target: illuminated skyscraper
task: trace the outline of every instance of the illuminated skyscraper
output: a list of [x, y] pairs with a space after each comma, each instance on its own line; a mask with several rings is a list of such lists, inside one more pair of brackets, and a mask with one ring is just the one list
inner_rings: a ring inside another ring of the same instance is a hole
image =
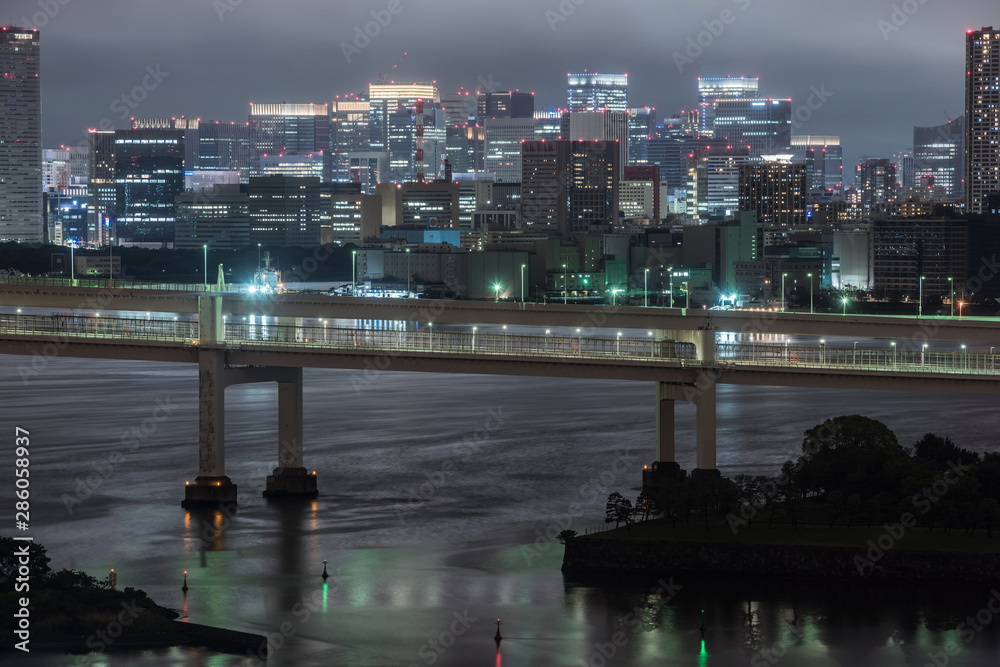
[[102, 245], [109, 242], [114, 236], [115, 201], [116, 203], [114, 148], [115, 132], [92, 129], [88, 131], [88, 141], [90, 160], [90, 166], [88, 178], [88, 242]]
[[777, 154], [789, 151], [791, 144], [791, 99], [765, 99], [743, 98], [720, 100], [715, 105], [715, 121], [714, 138], [727, 140], [733, 146], [749, 146], [751, 158], [757, 159], [766, 154]]
[[121, 130], [114, 133], [115, 215], [115, 239], [137, 242], [173, 242], [175, 237], [175, 197], [184, 191], [184, 130]]
[[957, 198], [963, 194], [964, 166], [964, 146], [965, 136], [963, 116], [942, 125], [933, 127], [913, 127], [913, 159], [915, 180], [927, 176], [933, 177], [934, 185], [942, 187], [944, 196], [948, 198]]
[[285, 152], [310, 153], [318, 151], [328, 151], [330, 144], [330, 122], [328, 105], [324, 104], [251, 104], [249, 120], [254, 147], [252, 174], [260, 175], [259, 159], [261, 155]]
[[39, 31], [3, 25], [0, 29], [0, 69], [3, 73], [0, 83], [0, 240], [39, 242], [43, 241], [41, 116], [41, 100], [39, 74]]
[[806, 164], [808, 193], [816, 195], [823, 193], [831, 193], [843, 190], [843, 162], [842, 149], [839, 136], [823, 136], [807, 135], [792, 137], [791, 146], [795, 161]]
[[477, 118], [481, 122], [487, 118], [534, 118], [534, 95], [530, 93], [525, 93], [513, 91], [480, 93], [478, 97]]
[[747, 98], [756, 98], [758, 95], [759, 79], [755, 77], [715, 77], [715, 78], [698, 78], [699, 105], [700, 109], [699, 120], [699, 134], [703, 136], [712, 137], [715, 125], [715, 102], [722, 100], [729, 100]]
[[864, 158], [856, 169], [856, 186], [860, 194], [860, 204], [867, 211], [896, 201], [898, 191], [896, 167], [888, 158]]
[[763, 162], [739, 165], [739, 211], [744, 212], [756, 212], [758, 224], [768, 227], [792, 227], [803, 225], [806, 221], [807, 164], [790, 162], [787, 156], [765, 156]]
[[573, 112], [600, 112], [606, 110], [624, 112], [628, 111], [628, 74], [611, 74], [585, 73], [583, 74], [568, 74], [568, 111]]
[[967, 68], [966, 87], [966, 130], [965, 150], [966, 168], [965, 179], [966, 203], [968, 211], [974, 213], [983, 213], [986, 196], [1000, 192], [1000, 30], [985, 27], [978, 31], [969, 30], [966, 39]]

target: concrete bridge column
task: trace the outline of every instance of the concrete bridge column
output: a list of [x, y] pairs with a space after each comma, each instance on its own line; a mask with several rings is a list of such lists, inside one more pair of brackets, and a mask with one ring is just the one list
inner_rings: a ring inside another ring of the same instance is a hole
[[224, 321], [222, 313], [222, 298], [217, 296], [198, 296], [199, 345], [214, 345], [223, 343], [225, 338], [224, 329]]
[[304, 466], [303, 456], [303, 384], [301, 368], [284, 369], [287, 375], [286, 380], [278, 380], [278, 408], [279, 412], [278, 429], [279, 446], [278, 451], [278, 466], [267, 478], [264, 497], [273, 498], [314, 498], [318, 496], [316, 476], [308, 473]]
[[225, 350], [199, 349], [199, 472], [195, 482], [185, 485], [185, 497], [181, 504], [184, 508], [203, 507], [212, 507], [236, 501], [237, 487], [225, 473], [224, 429], [225, 421], [225, 405], [224, 392], [226, 384]]
[[696, 410], [696, 457], [697, 467], [692, 473], [692, 477], [703, 476], [719, 476], [720, 474], [716, 467], [716, 387], [715, 383], [710, 383], [704, 388], [698, 387], [694, 393], [693, 400]]
[[675, 401], [684, 398], [682, 386], [663, 382], [657, 382], [655, 394], [656, 446], [656, 460], [643, 470], [643, 489], [650, 489], [662, 485], [667, 479], [681, 479], [682, 472], [675, 460]]

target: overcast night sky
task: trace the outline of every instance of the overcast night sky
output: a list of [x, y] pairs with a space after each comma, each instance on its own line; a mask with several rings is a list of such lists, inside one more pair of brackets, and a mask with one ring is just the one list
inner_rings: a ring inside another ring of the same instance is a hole
[[[697, 76], [758, 75], [765, 96], [793, 98], [793, 109], [806, 102], [813, 85], [833, 94], [794, 134], [841, 135], [848, 173], [861, 154], [887, 156], [911, 146], [913, 125], [936, 125], [963, 113], [964, 31], [1000, 23], [996, 0], [836, 0], [713, 0], [664, 3], [660, 0], [511, 0], [489, 3], [447, 0], [400, 0], [400, 10], [372, 41], [347, 63], [341, 43], [353, 44], [356, 26], [363, 26], [397, 0], [294, 0], [282, 3], [248, 0], [3, 0], [0, 22], [17, 25], [25, 18], [41, 30], [44, 146], [79, 145], [86, 129], [109, 117], [120, 127], [128, 127], [114, 101], [143, 83], [148, 65], [168, 74], [130, 114], [145, 117], [186, 116], [246, 122], [249, 102], [327, 102], [339, 93], [366, 93], [367, 84], [392, 67], [405, 50], [409, 55], [391, 76], [398, 81], [436, 80], [442, 92], [480, 88], [492, 78], [498, 89], [534, 90], [539, 109], [565, 105], [567, 71], [628, 72], [630, 106], [655, 105], [658, 117], [695, 105]], [[675, 60], [721, 11], [731, 11], [718, 37], [700, 36], [707, 46], [679, 71]], [[43, 14], [46, 3], [59, 8], [51, 18]]]

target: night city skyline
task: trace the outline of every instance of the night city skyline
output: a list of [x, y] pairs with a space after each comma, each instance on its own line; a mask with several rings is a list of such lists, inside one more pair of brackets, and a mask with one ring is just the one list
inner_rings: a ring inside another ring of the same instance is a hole
[[[535, 92], [537, 110], [566, 106], [565, 72], [593, 71], [629, 74], [629, 106], [655, 106], [659, 119], [697, 104], [697, 76], [758, 76], [763, 97], [792, 98], [793, 109], [807, 102], [814, 89], [829, 91], [828, 99], [794, 133], [841, 136], [850, 170], [862, 155], [888, 157], [911, 146], [913, 126], [936, 126], [963, 113], [964, 32], [991, 24], [987, 2], [966, 2], [959, 5], [841, 2], [832, 10], [822, 3], [783, 2], [767, 7], [748, 0], [709, 3], [696, 8], [669, 9], [650, 3], [630, 3], [625, 11], [591, 1], [577, 5], [570, 2], [474, 7], [447, 2], [403, 3], [367, 43], [356, 35], [386, 3], [334, 8], [311, 2], [292, 10], [256, 6], [251, 2], [175, 3], [168, 9], [153, 3], [54, 3], [47, 10], [38, 3], [17, 0], [3, 9], [3, 22], [17, 26], [25, 17], [41, 30], [42, 52], [43, 146], [80, 145], [86, 129], [108, 116], [123, 130], [121, 96], [143, 82], [147, 66], [161, 68], [161, 84], [129, 109], [131, 116], [152, 118], [184, 115], [206, 119], [245, 121], [250, 102], [327, 102], [344, 93], [364, 94], [381, 72], [398, 81], [436, 81], [443, 95], [463, 88], [475, 92], [489, 85]], [[396, 70], [391, 69], [405, 51], [408, 55]], [[280, 39], [285, 30], [295, 38]]]

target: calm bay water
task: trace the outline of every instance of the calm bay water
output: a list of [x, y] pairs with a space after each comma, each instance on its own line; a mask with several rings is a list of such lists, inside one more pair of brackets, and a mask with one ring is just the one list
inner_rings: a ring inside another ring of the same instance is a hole
[[[101, 577], [114, 567], [120, 587], [135, 586], [195, 622], [266, 634], [283, 644], [268, 659], [270, 665], [745, 665], [926, 665], [996, 665], [1000, 654], [1000, 617], [965, 641], [956, 626], [988, 604], [993, 588], [878, 587], [810, 582], [717, 581], [674, 577], [669, 593], [657, 581], [584, 583], [567, 581], [560, 572], [561, 547], [539, 537], [568, 521], [579, 532], [602, 524], [607, 490], [638, 494], [641, 466], [653, 459], [653, 388], [646, 383], [316, 370], [305, 370], [306, 466], [317, 471], [321, 498], [306, 506], [270, 505], [260, 495], [277, 459], [276, 388], [272, 385], [236, 386], [227, 391], [227, 474], [239, 484], [240, 508], [236, 514], [182, 511], [183, 482], [197, 475], [197, 371], [193, 366], [57, 358], [24, 385], [19, 376], [24, 357], [0, 356], [0, 401], [6, 433], [18, 426], [31, 430], [32, 536], [48, 548], [54, 566], [79, 568]], [[722, 386], [718, 390], [718, 464], [725, 474], [774, 474], [799, 452], [803, 431], [832, 416], [859, 413], [885, 421], [907, 445], [931, 430], [975, 451], [995, 449], [999, 419], [993, 397]], [[176, 647], [170, 650], [91, 655], [84, 664], [251, 665], [254, 659]], [[694, 409], [678, 402], [678, 459], [687, 470], [694, 467]], [[121, 442], [133, 427], [151, 426], [157, 405], [170, 411], [133, 453]], [[35, 655], [27, 664], [71, 664], [67, 658]], [[12, 503], [4, 502], [2, 534], [12, 534]], [[96, 473], [102, 481], [88, 496], [79, 485]], [[498, 616], [505, 638], [498, 652], [492, 639]], [[613, 464], [624, 457], [632, 468], [616, 476]], [[949, 640], [961, 646], [955, 657], [941, 653]], [[183, 570], [189, 571], [189, 593], [180, 593]], [[108, 470], [109, 457], [118, 450], [125, 458]], [[573, 504], [583, 505], [583, 517], [567, 517]], [[319, 576], [326, 558], [331, 576], [325, 585]], [[0, 497], [13, 498], [10, 476]], [[20, 657], [3, 656], [3, 664], [20, 664]]]

